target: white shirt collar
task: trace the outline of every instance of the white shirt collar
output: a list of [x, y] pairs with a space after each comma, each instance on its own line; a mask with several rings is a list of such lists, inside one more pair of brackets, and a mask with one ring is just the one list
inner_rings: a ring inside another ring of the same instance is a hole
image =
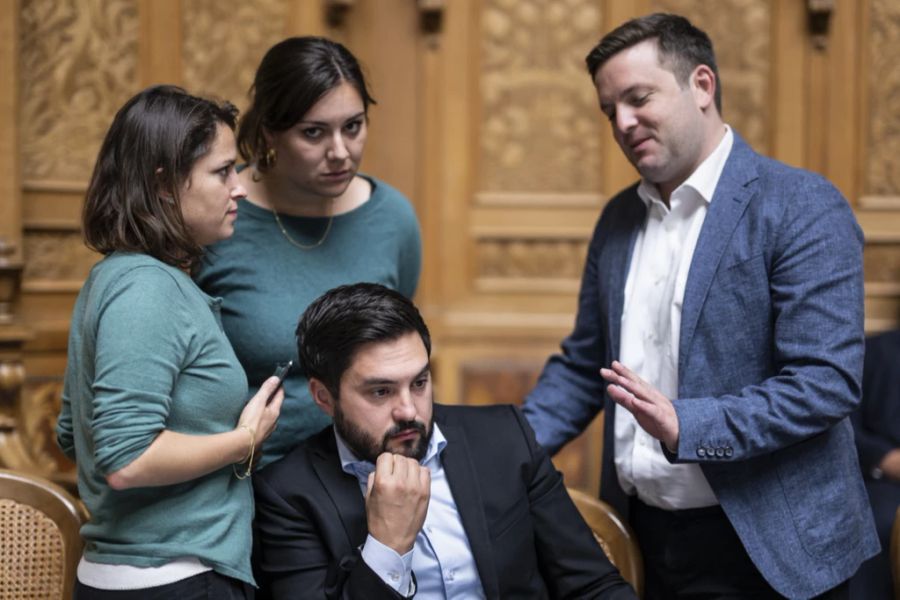
[[[733, 146], [734, 136], [732, 129], [725, 123], [726, 132], [721, 141], [713, 151], [698, 167], [689, 177], [672, 192], [673, 197], [680, 189], [688, 187], [696, 191], [699, 196], [709, 205], [712, 199], [726, 162]], [[648, 207], [655, 201], [662, 203], [661, 197], [656, 185], [642, 178], [637, 191], [639, 196]]]

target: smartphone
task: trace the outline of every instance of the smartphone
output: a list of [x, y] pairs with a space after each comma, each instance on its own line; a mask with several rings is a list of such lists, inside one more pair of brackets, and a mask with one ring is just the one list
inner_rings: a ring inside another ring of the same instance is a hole
[[294, 361], [290, 360], [285, 363], [278, 363], [273, 375], [279, 379], [278, 385], [273, 391], [267, 399], [267, 404], [271, 402], [274, 396], [281, 387], [285, 378], [292, 368], [293, 362]]

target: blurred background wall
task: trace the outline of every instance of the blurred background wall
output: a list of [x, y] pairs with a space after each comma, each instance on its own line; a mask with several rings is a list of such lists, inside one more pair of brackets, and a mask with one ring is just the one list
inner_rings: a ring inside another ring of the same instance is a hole
[[[72, 482], [72, 466], [55, 448], [53, 432], [65, 366], [68, 318], [79, 287], [97, 257], [83, 246], [79, 230], [81, 203], [99, 145], [116, 109], [139, 89], [154, 83], [177, 83], [193, 92], [227, 98], [244, 108], [255, 68], [266, 48], [288, 35], [321, 34], [343, 41], [365, 64], [376, 100], [363, 170], [391, 182], [413, 201], [422, 226], [426, 261], [417, 300], [434, 332], [436, 389], [439, 401], [453, 403], [521, 402], [545, 361], [572, 325], [586, 244], [605, 200], [637, 178], [613, 142], [582, 59], [602, 34], [629, 17], [660, 10], [684, 13], [712, 36], [719, 57], [726, 120], [760, 152], [824, 174], [845, 193], [866, 233], [866, 325], [869, 332], [894, 327], [900, 316], [900, 4], [894, 0], [341, 0], [0, 0], [0, 466], [38, 471], [66, 484]], [[600, 418], [555, 459], [569, 485], [595, 493], [599, 482]]]

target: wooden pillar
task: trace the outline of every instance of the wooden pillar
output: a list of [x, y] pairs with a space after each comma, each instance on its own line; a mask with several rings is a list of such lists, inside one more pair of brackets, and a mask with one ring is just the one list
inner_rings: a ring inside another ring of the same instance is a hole
[[22, 358], [23, 345], [29, 337], [28, 329], [22, 326], [17, 315], [23, 262], [22, 239], [21, 173], [18, 149], [18, 37], [19, 4], [17, 0], [0, 0], [0, 467], [24, 470], [37, 470], [19, 434], [18, 427], [25, 371]]

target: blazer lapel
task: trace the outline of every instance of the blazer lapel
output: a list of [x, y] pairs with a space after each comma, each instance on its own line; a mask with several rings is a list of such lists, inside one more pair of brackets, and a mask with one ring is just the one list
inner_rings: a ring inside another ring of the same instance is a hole
[[438, 423], [448, 443], [441, 455], [441, 462], [474, 557], [483, 588], [487, 598], [499, 598], [499, 589], [493, 557], [493, 548], [491, 544], [478, 481], [476, 476], [466, 438], [462, 429], [456, 426]]
[[610, 359], [618, 359], [621, 333], [621, 319], [624, 308], [624, 300], [625, 286], [636, 239], [646, 217], [646, 207], [637, 194], [637, 185], [630, 190], [630, 197], [625, 199], [619, 219], [609, 227], [602, 253], [609, 256], [608, 260], [598, 261], [602, 264], [610, 265], [609, 270], [599, 269], [598, 276], [602, 279], [598, 283], [599, 289], [605, 290], [605, 301], [608, 308], [605, 312], [608, 316], [607, 326], [608, 338], [607, 343], [610, 350]]
[[347, 535], [350, 550], [365, 542], [368, 533], [365, 509], [365, 502], [356, 478], [347, 474], [342, 471], [332, 428], [328, 428], [321, 436], [311, 451], [311, 463], [324, 488], [334, 504], [336, 512], [343, 524]]
[[757, 156], [735, 132], [734, 143], [719, 181], [699, 236], [692, 260], [684, 293], [679, 349], [679, 380], [684, 381], [683, 370], [701, 310], [724, 252], [729, 243], [749, 200], [754, 196], [755, 188], [752, 183], [757, 177], [755, 166]]

